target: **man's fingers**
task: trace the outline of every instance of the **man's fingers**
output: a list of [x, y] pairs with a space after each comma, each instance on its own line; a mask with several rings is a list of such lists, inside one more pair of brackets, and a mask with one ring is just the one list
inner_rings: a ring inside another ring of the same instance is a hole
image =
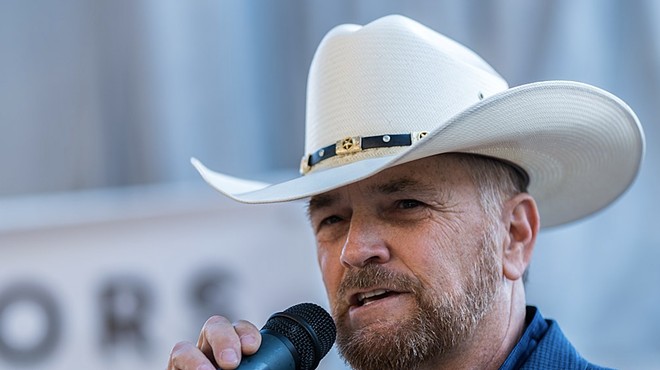
[[189, 342], [179, 342], [172, 349], [167, 369], [170, 370], [196, 369], [197, 370], [214, 370], [216, 369], [209, 360], [199, 349]]
[[219, 316], [211, 316], [204, 325], [199, 338], [197, 347], [209, 358], [214, 359], [219, 366], [224, 369], [235, 369], [240, 362], [241, 356], [241, 343], [240, 338], [231, 322], [226, 318]]
[[244, 320], [240, 320], [233, 325], [236, 332], [239, 337], [243, 355], [249, 355], [253, 354], [257, 351], [261, 344], [261, 336], [258, 328], [251, 323]]
[[207, 320], [202, 329], [196, 346], [188, 342], [177, 343], [171, 351], [168, 370], [214, 370], [218, 367], [225, 369], [235, 369], [239, 365], [242, 355], [254, 354], [261, 344], [261, 335], [258, 329], [249, 322], [241, 320], [233, 324], [223, 316], [213, 316]]

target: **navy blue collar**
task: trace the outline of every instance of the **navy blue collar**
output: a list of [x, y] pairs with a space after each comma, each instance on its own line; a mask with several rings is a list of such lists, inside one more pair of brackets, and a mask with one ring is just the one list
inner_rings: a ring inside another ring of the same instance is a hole
[[526, 311], [525, 324], [526, 328], [522, 336], [500, 368], [500, 370], [511, 370], [520, 368], [537, 346], [539, 342], [549, 328], [549, 324], [544, 319], [537, 308], [532, 306], [527, 306]]

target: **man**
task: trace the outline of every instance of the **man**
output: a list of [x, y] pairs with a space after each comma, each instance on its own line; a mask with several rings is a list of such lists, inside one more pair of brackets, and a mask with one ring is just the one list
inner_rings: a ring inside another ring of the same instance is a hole
[[[354, 369], [597, 369], [578, 354], [554, 321], [543, 319], [538, 309], [525, 306], [524, 278], [540, 228], [562, 224], [587, 216], [615, 200], [636, 177], [644, 149], [643, 133], [635, 115], [623, 101], [595, 87], [575, 82], [549, 81], [511, 88], [484, 60], [463, 46], [405, 17], [388, 15], [365, 26], [342, 25], [329, 32], [319, 46], [309, 73], [305, 148], [300, 177], [274, 186], [238, 179], [210, 171], [197, 160], [192, 161], [208, 183], [231, 198], [248, 203], [267, 203], [309, 198], [309, 217], [317, 242], [319, 264], [338, 331], [337, 345], [341, 354]], [[242, 356], [256, 352], [261, 340], [257, 327], [245, 321], [233, 323], [217, 315], [206, 322], [197, 345], [181, 342], [173, 348], [168, 369], [212, 369], [212, 361], [224, 369], [236, 368]]]

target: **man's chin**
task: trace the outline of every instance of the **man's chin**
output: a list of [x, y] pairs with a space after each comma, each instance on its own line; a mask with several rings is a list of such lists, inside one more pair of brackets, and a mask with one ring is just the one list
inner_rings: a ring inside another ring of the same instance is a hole
[[420, 349], [425, 352], [421, 347], [433, 346], [424, 337], [428, 332], [420, 327], [420, 320], [416, 320], [414, 314], [408, 313], [404, 316], [389, 315], [367, 322], [355, 327], [345, 322], [338, 322], [338, 334], [337, 343], [340, 354], [356, 369], [393, 369], [406, 368], [418, 361], [423, 361], [423, 356], [415, 359], [414, 352]]

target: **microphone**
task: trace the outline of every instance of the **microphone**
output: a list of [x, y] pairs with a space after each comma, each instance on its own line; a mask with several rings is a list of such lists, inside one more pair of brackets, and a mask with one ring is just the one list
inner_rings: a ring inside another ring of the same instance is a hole
[[255, 354], [244, 357], [236, 370], [315, 370], [321, 359], [326, 355], [333, 345], [336, 337], [336, 328], [332, 317], [321, 307], [312, 303], [301, 303], [288, 308], [282, 312], [275, 313], [267, 321], [260, 331], [262, 338], [261, 346]]

